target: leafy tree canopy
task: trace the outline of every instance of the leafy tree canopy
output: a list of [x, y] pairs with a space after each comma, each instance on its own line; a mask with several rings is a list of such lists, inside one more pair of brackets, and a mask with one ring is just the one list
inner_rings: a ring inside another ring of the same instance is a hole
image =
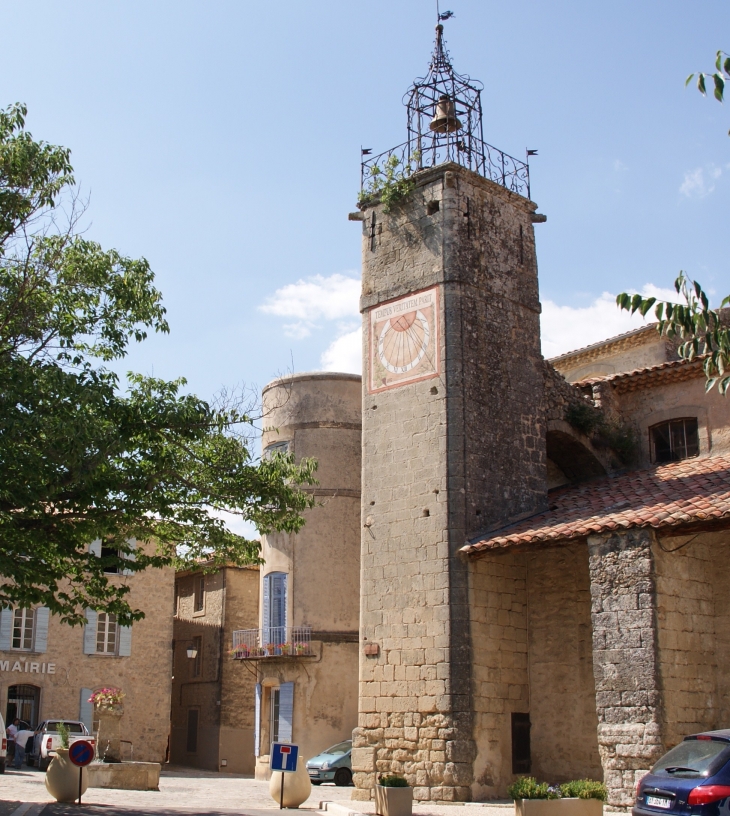
[[[164, 306], [146, 259], [133, 260], [85, 238], [77, 228], [82, 208], [75, 193], [69, 150], [35, 140], [25, 128], [26, 107], [18, 104], [0, 112], [0, 456], [3, 477], [0, 492], [0, 606], [44, 604], [69, 624], [83, 624], [86, 607], [115, 613], [121, 625], [143, 617], [143, 611], [129, 607], [127, 580], [110, 572], [138, 572], [149, 567], [191, 564], [205, 557], [212, 565], [257, 563], [259, 544], [229, 531], [219, 514], [233, 513], [256, 524], [260, 531], [297, 531], [303, 525], [302, 511], [314, 504], [302, 486], [314, 484], [315, 463], [277, 454], [256, 463], [248, 447], [251, 418], [238, 407], [215, 406], [184, 392], [185, 380], [169, 381], [129, 374], [125, 387], [103, 362], [124, 358], [129, 342], [143, 340], [148, 330], [168, 332]], [[103, 558], [91, 553], [88, 546], [97, 539], [103, 543]]]

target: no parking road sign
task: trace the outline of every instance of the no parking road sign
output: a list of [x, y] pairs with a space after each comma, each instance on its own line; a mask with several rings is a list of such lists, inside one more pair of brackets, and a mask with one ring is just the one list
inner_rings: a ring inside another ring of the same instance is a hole
[[68, 757], [71, 762], [75, 765], [81, 767], [89, 765], [94, 760], [94, 746], [88, 740], [77, 740], [70, 745]]

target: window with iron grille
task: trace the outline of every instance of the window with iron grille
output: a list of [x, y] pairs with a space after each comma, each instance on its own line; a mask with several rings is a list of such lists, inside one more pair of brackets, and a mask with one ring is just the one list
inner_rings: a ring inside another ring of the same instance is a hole
[[194, 605], [194, 612], [203, 612], [205, 607], [205, 576], [198, 576], [195, 580]]
[[683, 418], [672, 420], [655, 425], [650, 428], [650, 432], [652, 447], [652, 458], [655, 463], [662, 463], [681, 460], [699, 455], [698, 423], [696, 418]]
[[15, 609], [13, 615], [12, 644], [12, 649], [28, 651], [32, 650], [33, 646], [34, 624], [34, 610], [26, 609]]
[[99, 612], [97, 617], [96, 650], [97, 654], [116, 654], [117, 648], [118, 627], [116, 615], [107, 613]]

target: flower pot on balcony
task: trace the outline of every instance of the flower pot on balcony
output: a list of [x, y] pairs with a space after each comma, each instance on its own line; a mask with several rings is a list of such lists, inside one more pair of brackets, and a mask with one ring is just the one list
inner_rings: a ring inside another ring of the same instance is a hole
[[[49, 793], [59, 802], [73, 803], [79, 795], [79, 779], [80, 769], [69, 760], [68, 749], [58, 748], [45, 775], [45, 785]], [[84, 767], [81, 772], [81, 793], [83, 794], [88, 788], [88, 771]]]
[[565, 798], [557, 799], [520, 799], [515, 801], [516, 816], [603, 816], [603, 801], [596, 799]]
[[375, 812], [381, 816], [412, 816], [413, 790], [411, 787], [388, 787], [375, 784]]
[[275, 650], [276, 648], [274, 644], [267, 644], [266, 649], [267, 654], [271, 656], [275, 654]]

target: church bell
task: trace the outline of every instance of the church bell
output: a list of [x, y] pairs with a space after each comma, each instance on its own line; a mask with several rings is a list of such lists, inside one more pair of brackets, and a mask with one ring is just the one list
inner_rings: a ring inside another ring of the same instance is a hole
[[462, 126], [460, 121], [456, 116], [454, 101], [447, 95], [441, 95], [437, 102], [435, 114], [429, 126], [431, 131], [438, 133], [450, 133], [458, 131]]

